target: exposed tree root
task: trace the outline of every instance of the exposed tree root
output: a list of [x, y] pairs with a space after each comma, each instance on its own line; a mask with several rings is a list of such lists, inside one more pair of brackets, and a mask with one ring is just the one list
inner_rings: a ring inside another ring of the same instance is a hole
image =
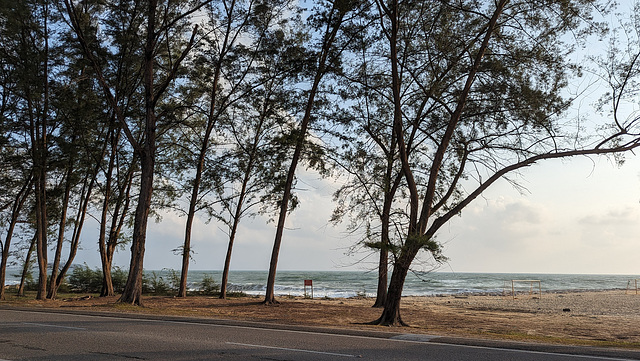
[[277, 305], [281, 303], [274, 298], [270, 298], [272, 299], [265, 299], [265, 300], [261, 302], [261, 304], [266, 305]]

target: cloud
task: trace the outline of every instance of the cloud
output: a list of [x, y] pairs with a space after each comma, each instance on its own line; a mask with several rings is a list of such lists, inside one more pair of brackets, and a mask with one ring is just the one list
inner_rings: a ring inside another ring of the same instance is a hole
[[578, 223], [589, 226], [630, 226], [637, 225], [639, 222], [638, 210], [628, 206], [620, 209], [611, 209], [603, 214], [593, 214], [582, 217], [578, 219]]
[[503, 197], [499, 197], [494, 200], [487, 199], [483, 201], [476, 201], [468, 210], [464, 210], [461, 217], [453, 222], [460, 237], [476, 239], [475, 243], [481, 241], [486, 245], [516, 246], [516, 243], [523, 244], [529, 239], [537, 236], [540, 232], [540, 225], [546, 222], [545, 217], [545, 210], [541, 206], [532, 204], [527, 199], [515, 199]]

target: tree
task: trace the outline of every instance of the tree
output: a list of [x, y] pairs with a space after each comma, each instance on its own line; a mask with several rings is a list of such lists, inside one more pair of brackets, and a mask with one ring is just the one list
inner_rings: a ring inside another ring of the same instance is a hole
[[276, 302], [274, 291], [278, 258], [283, 235], [286, 216], [289, 210], [289, 203], [294, 182], [296, 170], [301, 156], [316, 103], [316, 97], [323, 78], [329, 73], [336, 70], [336, 67], [339, 63], [340, 48], [336, 46], [339, 33], [342, 29], [349, 13], [355, 10], [360, 5], [357, 1], [347, 0], [337, 0], [319, 4], [318, 12], [312, 20], [316, 21], [315, 27], [320, 31], [320, 41], [318, 51], [311, 58], [318, 59], [311, 74], [312, 79], [305, 97], [304, 110], [301, 114], [300, 123], [294, 134], [294, 147], [285, 182], [282, 188], [282, 198], [279, 205], [279, 215], [276, 228], [276, 233], [271, 257], [264, 304], [272, 304]]
[[27, 182], [22, 185], [22, 186], [14, 196], [14, 198], [9, 205], [10, 209], [9, 217], [4, 242], [0, 239], [0, 300], [5, 300], [5, 286], [6, 272], [12, 239], [16, 226], [18, 223], [21, 212], [26, 201], [30, 195], [33, 185], [33, 178], [31, 174], [29, 174]]
[[[79, 247], [81, 234], [87, 214], [88, 208], [108, 143], [104, 136], [107, 131], [105, 127], [97, 130], [91, 126], [100, 122], [86, 113], [87, 109], [91, 112], [98, 111], [98, 116], [102, 115], [99, 105], [94, 103], [83, 109], [84, 104], [80, 101], [80, 106], [73, 108], [71, 114], [76, 115], [67, 120], [71, 122], [72, 136], [66, 147], [72, 153], [67, 155], [67, 160], [64, 190], [59, 227], [58, 239], [51, 274], [47, 298], [55, 299], [59, 288], [62, 283], [67, 272], [73, 263]], [[70, 219], [73, 226], [71, 234], [68, 257], [61, 268], [61, 259], [68, 219], [67, 216], [72, 188], [76, 199], [76, 205], [77, 213], [75, 217]], [[84, 94], [91, 98], [92, 92], [85, 90]], [[102, 140], [102, 144], [90, 144], [97, 140]]]
[[[38, 257], [39, 280], [37, 298], [42, 300], [46, 296], [47, 273], [47, 235], [49, 228], [49, 220], [47, 214], [48, 202], [47, 195], [48, 177], [49, 137], [55, 127], [52, 121], [52, 110], [50, 106], [50, 97], [51, 67], [54, 57], [50, 43], [53, 37], [51, 33], [52, 12], [48, 1], [37, 0], [16, 2], [4, 2], [0, 4], [2, 23], [0, 28], [3, 43], [2, 60], [4, 69], [9, 76], [10, 87], [3, 86], [3, 95], [9, 98], [12, 111], [6, 121], [13, 123], [11, 132], [24, 144], [28, 144], [23, 160], [32, 166], [35, 200], [36, 250]], [[26, 155], [31, 158], [27, 162]], [[4, 111], [2, 117], [7, 115]]]
[[35, 250], [37, 235], [34, 234], [27, 246], [26, 252], [22, 266], [21, 276], [19, 285], [16, 294], [21, 297], [24, 297], [25, 285], [28, 278], [31, 277], [32, 255]]
[[[288, 107], [291, 103], [289, 86], [296, 81], [299, 73], [304, 70], [305, 54], [300, 35], [295, 29], [297, 25], [285, 21], [285, 13], [289, 10], [291, 4], [287, 1], [280, 3], [271, 2], [257, 10], [250, 28], [257, 34], [251, 47], [246, 47], [244, 51], [239, 52], [242, 57], [251, 60], [244, 63], [253, 64], [246, 74], [246, 80], [238, 87], [245, 99], [232, 103], [221, 125], [230, 150], [220, 156], [226, 163], [224, 175], [227, 184], [221, 197], [223, 210], [215, 216], [227, 225], [229, 232], [229, 239], [220, 288], [220, 298], [226, 298], [227, 285], [233, 247], [241, 219], [247, 215], [252, 216], [256, 214], [255, 207], [260, 206], [259, 212], [266, 213], [272, 211], [271, 206], [275, 204], [271, 196], [276, 193], [268, 190], [277, 189], [283, 182], [281, 171], [281, 161], [288, 156], [289, 147], [281, 141], [290, 119], [287, 113]], [[290, 19], [292, 23], [298, 20]]]
[[[391, 1], [376, 1], [373, 10], [377, 15], [376, 27], [370, 31], [383, 33], [379, 44], [385, 44], [385, 52], [375, 55], [380, 46], [372, 46], [367, 59], [372, 63], [385, 64], [387, 72], [376, 73], [381, 80], [361, 95], [362, 101], [371, 94], [387, 98], [392, 110], [387, 127], [385, 147], [391, 147], [395, 135], [397, 147], [397, 169], [401, 170], [402, 179], [400, 192], [407, 195], [406, 200], [394, 199], [395, 206], [407, 210], [399, 222], [403, 236], [390, 246], [393, 251], [393, 270], [382, 315], [374, 323], [384, 325], [404, 324], [400, 315], [400, 301], [405, 278], [419, 251], [425, 251], [437, 261], [442, 261], [442, 248], [436, 239], [437, 231], [497, 180], [541, 160], [593, 154], [615, 154], [640, 146], [636, 120], [614, 124], [600, 137], [576, 137], [577, 132], [564, 117], [570, 102], [561, 96], [575, 67], [568, 60], [573, 47], [563, 41], [567, 32], [574, 33], [578, 42], [598, 25], [589, 19], [594, 2], [547, 2], [502, 0], [490, 5], [464, 1], [453, 4], [446, 2]], [[378, 175], [382, 177], [391, 168], [379, 167]], [[380, 91], [380, 83], [386, 83], [386, 90]]]
[[[206, 44], [200, 47], [200, 52], [195, 61], [196, 65], [193, 80], [197, 88], [196, 92], [203, 92], [202, 97], [208, 100], [208, 104], [204, 106], [203, 122], [193, 124], [187, 132], [195, 132], [199, 142], [193, 146], [199, 150], [194, 154], [195, 174], [190, 183], [189, 207], [186, 214], [185, 237], [181, 248], [182, 258], [181, 276], [178, 297], [185, 297], [187, 290], [187, 279], [191, 250], [191, 239], [193, 222], [198, 209], [207, 207], [201, 197], [201, 191], [207, 158], [212, 144], [212, 137], [215, 125], [219, 125], [221, 117], [232, 103], [238, 101], [237, 97], [248, 96], [247, 92], [239, 95], [239, 83], [243, 82], [247, 72], [247, 67], [251, 65], [251, 58], [240, 62], [236, 55], [245, 47], [251, 48], [255, 41], [247, 31], [252, 18], [258, 12], [255, 8], [268, 7], [265, 3], [232, 0], [224, 1], [208, 6], [209, 23], [206, 31], [209, 35], [202, 40]], [[238, 62], [232, 69], [229, 63], [234, 61]], [[224, 75], [223, 70], [231, 70]], [[246, 41], [249, 45], [240, 44]]]
[[[102, 198], [98, 200], [100, 211], [100, 227], [98, 241], [103, 279], [102, 296], [114, 296], [111, 274], [113, 257], [117, 247], [127, 242], [122, 238], [123, 229], [128, 226], [131, 197], [130, 192], [139, 171], [135, 154], [131, 145], [127, 143], [126, 133], [138, 132], [140, 128], [138, 122], [143, 116], [141, 89], [142, 75], [140, 63], [142, 56], [142, 48], [140, 44], [140, 29], [143, 25], [144, 21], [136, 2], [109, 2], [101, 3], [86, 1], [81, 3], [73, 10], [65, 40], [72, 56], [78, 60], [75, 66], [81, 70], [77, 77], [87, 93], [99, 98], [100, 90], [109, 92], [100, 99], [94, 99], [97, 111], [107, 107], [97, 118], [84, 122], [98, 124], [105, 133], [96, 136], [95, 142], [101, 142], [103, 148], [101, 152], [106, 154], [106, 160], [88, 159], [91, 164], [95, 164], [101, 175], [96, 179]], [[103, 33], [111, 41], [108, 45], [101, 43], [97, 22], [91, 19], [101, 19]], [[123, 129], [123, 124], [128, 121], [132, 129]], [[93, 52], [88, 57], [86, 52], [90, 47]], [[75, 34], [80, 34], [81, 42], [76, 39]], [[141, 138], [136, 134], [136, 139]]]
[[112, 121], [110, 130], [107, 137], [109, 144], [108, 163], [103, 175], [104, 181], [101, 187], [102, 191], [102, 197], [100, 217], [100, 227], [98, 241], [103, 280], [100, 296], [114, 296], [114, 287], [111, 274], [114, 254], [118, 246], [125, 243], [122, 239], [123, 228], [127, 222], [129, 213], [131, 196], [130, 196], [135, 170], [135, 161], [126, 150], [121, 138], [122, 132], [117, 122]]
[[[12, 31], [8, 23], [0, 29], [0, 38], [5, 45], [0, 51], [0, 167], [3, 171], [0, 177], [0, 225], [3, 231], [4, 240], [0, 239], [0, 300], [4, 299], [5, 289], [6, 270], [11, 252], [11, 246], [19, 221], [26, 222], [24, 217], [20, 217], [24, 208], [31, 207], [27, 202], [33, 194], [33, 187], [34, 175], [29, 156], [30, 145], [25, 127], [15, 119], [19, 116], [20, 106], [18, 84], [19, 75], [12, 49], [8, 44], [12, 44]], [[0, 18], [10, 15], [11, 9], [1, 7], [0, 12]]]
[[378, 281], [375, 301], [373, 307], [382, 307], [386, 299], [388, 280], [389, 250], [393, 243], [390, 239], [402, 236], [400, 223], [405, 211], [401, 208], [394, 209], [393, 205], [398, 202], [397, 193], [403, 176], [398, 163], [397, 136], [391, 122], [393, 111], [386, 84], [387, 64], [377, 62], [376, 56], [384, 53], [380, 40], [381, 34], [363, 32], [361, 37], [352, 43], [352, 56], [348, 57], [342, 77], [341, 86], [348, 87], [349, 91], [340, 92], [344, 102], [351, 105], [341, 111], [347, 114], [337, 115], [336, 118], [346, 118], [350, 121], [341, 123], [345, 137], [339, 141], [340, 148], [334, 152], [337, 156], [334, 162], [348, 180], [334, 193], [334, 200], [338, 202], [330, 220], [335, 224], [343, 222], [348, 216], [351, 220], [346, 228], [349, 232], [358, 234], [361, 240], [355, 247], [363, 247], [379, 252], [378, 267]]
[[[129, 274], [120, 302], [141, 305], [143, 265], [148, 217], [151, 209], [157, 146], [158, 128], [166, 125], [161, 122], [163, 114], [158, 113], [159, 105], [178, 76], [182, 63], [194, 45], [197, 27], [191, 31], [191, 36], [186, 39], [182, 37], [191, 26], [188, 18], [208, 2], [199, 3], [191, 7], [188, 1], [168, 2], [158, 0], [134, 1], [130, 4], [128, 16], [132, 19], [143, 19], [145, 25], [139, 37], [140, 41], [139, 45], [144, 49], [139, 69], [144, 91], [144, 118], [140, 121], [139, 138], [134, 136], [131, 127], [126, 118], [112, 91], [113, 87], [108, 82], [101, 64], [101, 59], [96, 58], [97, 48], [101, 53], [108, 48], [107, 44], [90, 43], [85, 30], [86, 26], [80, 6], [73, 5], [71, 0], [65, 0], [65, 8], [73, 29], [86, 57], [90, 62], [105, 96], [139, 161], [140, 169], [140, 187], [134, 219]], [[118, 6], [113, 6], [109, 17], [120, 16]], [[130, 40], [137, 41], [137, 36]]]

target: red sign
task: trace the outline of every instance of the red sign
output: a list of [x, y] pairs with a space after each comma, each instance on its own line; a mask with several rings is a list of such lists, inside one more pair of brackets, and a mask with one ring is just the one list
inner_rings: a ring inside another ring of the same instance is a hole
[[312, 286], [312, 280], [304, 280], [304, 286]]

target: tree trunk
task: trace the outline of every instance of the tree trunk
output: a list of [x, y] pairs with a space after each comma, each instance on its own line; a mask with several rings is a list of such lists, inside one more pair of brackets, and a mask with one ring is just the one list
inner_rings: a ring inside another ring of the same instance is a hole
[[264, 304], [273, 304], [278, 303], [275, 299], [275, 281], [279, 252], [281, 245], [285, 222], [287, 213], [296, 170], [299, 160], [310, 120], [311, 111], [318, 86], [322, 75], [318, 72], [311, 91], [309, 97], [305, 114], [301, 123], [299, 134], [297, 136], [296, 144], [288, 172], [280, 207], [279, 215], [274, 244], [271, 257], [265, 297]]
[[[191, 243], [192, 227], [195, 216], [200, 186], [202, 181], [202, 176], [206, 156], [209, 146], [209, 139], [212, 132], [214, 123], [213, 114], [213, 110], [215, 106], [215, 96], [217, 86], [214, 84], [212, 92], [211, 108], [206, 129], [196, 165], [196, 174], [194, 178], [192, 190], [185, 228], [185, 235], [182, 252], [182, 263], [180, 283], [178, 293], [178, 297], [186, 297], [187, 293], [187, 280], [190, 257], [191, 257]], [[218, 82], [219, 66], [214, 79], [214, 83]]]
[[[92, 174], [86, 176], [91, 178], [88, 185], [86, 185], [87, 178], [85, 178], [86, 191], [83, 189], [80, 194], [80, 207], [77, 214], [69, 250], [69, 255], [66, 261], [55, 279], [52, 272], [51, 279], [51, 287], [52, 293], [50, 298], [55, 299], [57, 292], [73, 262], [77, 253], [79, 246], [80, 238], [82, 231], [92, 193], [100, 167], [99, 161]], [[103, 151], [99, 158], [103, 158], [104, 154], [104, 148]]]
[[71, 180], [74, 169], [73, 165], [74, 161], [73, 156], [72, 156], [69, 163], [65, 177], [65, 187], [62, 205], [61, 204], [62, 213], [60, 217], [57, 243], [56, 244], [56, 251], [54, 257], [54, 261], [52, 265], [52, 271], [48, 287], [49, 287], [46, 298], [50, 299], [55, 299], [56, 291], [58, 287], [56, 281], [58, 274], [62, 250], [64, 243], [64, 238], [67, 219], [67, 215], [71, 190]]
[[259, 140], [259, 135], [262, 125], [262, 121], [261, 121], [255, 136], [252, 150], [243, 179], [241, 189], [236, 207], [229, 239], [228, 247], [225, 259], [220, 290], [220, 298], [225, 300], [227, 291], [228, 277], [233, 247], [239, 223], [242, 216], [242, 211], [247, 191], [247, 187], [250, 180]]
[[29, 178], [18, 193], [13, 203], [11, 216], [6, 233], [5, 243], [0, 242], [1, 253], [0, 256], [0, 300], [5, 300], [5, 290], [6, 270], [12, 238], [16, 224], [17, 224], [19, 215], [22, 208], [31, 191], [33, 178], [29, 174]]
[[195, 203], [197, 203], [197, 191], [195, 183], [199, 185], [200, 181], [199, 177], [200, 173], [199, 171], [194, 182], [194, 186], [189, 211], [188, 211], [185, 229], [185, 236], [182, 251], [182, 262], [180, 283], [177, 297], [187, 297], [187, 283], [188, 271], [191, 254], [191, 237], [193, 220], [195, 216]]
[[334, 15], [338, 17], [334, 24], [327, 24], [326, 30], [323, 41], [322, 50], [319, 57], [318, 65], [310, 91], [308, 96], [304, 114], [297, 137], [294, 152], [287, 175], [282, 198], [280, 205], [279, 215], [274, 244], [270, 261], [270, 265], [264, 304], [272, 304], [276, 303], [274, 292], [277, 266], [287, 212], [297, 166], [305, 140], [309, 124], [311, 120], [311, 115], [319, 85], [326, 72], [327, 59], [345, 14], [350, 9], [339, 9], [335, 7], [330, 11], [339, 13], [337, 14], [332, 13], [329, 17], [330, 18]]
[[28, 249], [23, 266], [23, 270], [22, 270], [20, 283], [17, 292], [17, 296], [24, 297], [24, 290], [25, 286], [26, 278], [29, 272], [30, 265], [31, 259], [32, 254], [36, 247], [37, 239], [37, 234], [34, 235], [30, 243], [29, 249]]
[[375, 308], [379, 308], [384, 306], [387, 297], [388, 277], [389, 251], [390, 239], [389, 240], [390, 224], [390, 215], [394, 196], [402, 178], [401, 174], [395, 177], [394, 183], [390, 184], [393, 170], [394, 158], [393, 150], [395, 149], [395, 136], [392, 136], [392, 144], [388, 158], [386, 177], [385, 196], [381, 221], [381, 236], [380, 255], [378, 269], [378, 283], [377, 287], [376, 300], [373, 306]]
[[11, 245], [11, 239], [13, 236], [13, 231], [15, 227], [16, 223], [13, 216], [7, 230], [7, 236], [5, 239], [4, 244], [0, 244], [2, 247], [2, 252], [0, 262], [0, 301], [4, 300], [5, 287], [4, 283], [7, 276], [7, 262], [9, 258], [9, 248]]
[[148, 218], [153, 190], [154, 154], [155, 149], [151, 149], [147, 146], [147, 150], [140, 156], [141, 168], [141, 181], [140, 192], [134, 220], [133, 237], [131, 249], [131, 257], [127, 282], [120, 298], [118, 302], [140, 305], [142, 304], [142, 286], [143, 266], [147, 225]]
[[236, 2], [233, 0], [229, 8], [226, 31], [219, 57], [215, 68], [212, 87], [210, 94], [211, 99], [209, 106], [209, 111], [207, 119], [207, 123], [196, 166], [196, 174], [193, 183], [192, 193], [186, 222], [185, 233], [185, 237], [183, 247], [181, 276], [178, 297], [186, 297], [188, 268], [191, 255], [191, 242], [192, 226], [195, 215], [198, 198], [206, 156], [209, 149], [210, 137], [217, 118], [215, 114], [215, 110], [217, 103], [217, 99], [220, 75], [222, 70], [222, 62], [227, 53], [232, 22], [232, 16]]
[[241, 214], [240, 216], [242, 204], [244, 198], [244, 194], [246, 190], [246, 183], [243, 183], [243, 187], [238, 202], [235, 215], [234, 216], [232, 228], [230, 234], [228, 246], [225, 258], [225, 262], [223, 270], [221, 283], [220, 290], [220, 299], [225, 299], [227, 291], [229, 268], [230, 270], [230, 264], [235, 237], [237, 232], [237, 228], [240, 220]]
[[8, 227], [7, 234], [4, 244], [0, 244], [1, 248], [0, 263], [0, 301], [5, 299], [5, 288], [6, 270], [10, 247], [13, 230], [15, 223], [11, 222]]
[[[100, 295], [101, 297], [114, 295], [113, 285], [111, 279], [111, 261], [107, 255], [106, 233], [109, 205], [111, 200], [113, 175], [117, 153], [120, 134], [119, 127], [115, 126], [110, 128], [108, 137], [111, 147], [107, 169], [104, 175], [105, 179], [104, 192], [102, 203], [102, 207], [100, 219], [100, 226], [98, 243], [103, 277], [103, 282]], [[113, 124], [115, 120], [111, 118], [110, 123]], [[117, 212], [112, 216], [117, 218]]]
[[47, 218], [46, 213], [45, 194], [43, 177], [45, 172], [43, 171], [39, 173], [37, 178], [36, 191], [36, 215], [37, 219], [36, 242], [36, 251], [39, 274], [38, 281], [38, 287], [36, 299], [44, 299], [46, 294], [47, 276], [47, 239], [46, 235], [47, 229], [46, 222]]
[[101, 259], [102, 263], [101, 270], [102, 268], [102, 275], [103, 275], [101, 292], [100, 293], [100, 297], [106, 297], [115, 295], [112, 277], [112, 259]]
[[114, 255], [118, 242], [122, 228], [125, 223], [127, 215], [129, 211], [130, 199], [130, 193], [133, 177], [133, 163], [126, 176], [125, 180], [120, 188], [118, 197], [113, 214], [108, 239], [106, 243], [106, 251], [104, 257], [104, 261], [102, 265], [103, 273], [103, 286], [101, 292], [101, 296], [113, 296], [115, 293], [112, 277], [112, 264]]
[[140, 165], [141, 169], [140, 190], [134, 219], [133, 236], [131, 250], [131, 257], [128, 278], [119, 302], [137, 305], [142, 305], [142, 290], [143, 266], [148, 218], [150, 210], [153, 191], [153, 184], [155, 165], [156, 137], [156, 121], [155, 108], [156, 96], [154, 90], [154, 53], [155, 13], [158, 1], [150, 0], [148, 6], [148, 18], [147, 41], [145, 50], [144, 73], [145, 97], [145, 113], [144, 142], [139, 152]]
[[140, 191], [134, 219], [133, 236], [131, 250], [131, 257], [128, 278], [119, 302], [137, 305], [142, 305], [142, 290], [143, 266], [147, 225], [153, 191], [153, 182], [155, 166], [156, 136], [156, 126], [157, 121], [155, 111], [157, 96], [155, 89], [154, 71], [157, 0], [149, 0], [147, 5], [147, 34], [144, 52], [143, 73], [145, 108], [144, 140], [142, 146], [138, 150], [141, 170]]
[[402, 320], [400, 313], [400, 305], [404, 284], [412, 258], [408, 259], [407, 257], [400, 257], [394, 264], [391, 280], [389, 284], [387, 296], [385, 301], [382, 316], [371, 324], [389, 326], [407, 326]]
[[[387, 246], [388, 243], [383, 243], [386, 241], [382, 240], [383, 244], [381, 245], [379, 262], [378, 269], [378, 280], [376, 296], [376, 301], [372, 307], [377, 308], [383, 307], [387, 297], [388, 277], [388, 262], [389, 254]], [[383, 234], [383, 239], [386, 238]]]
[[36, 214], [38, 226], [38, 235], [36, 247], [38, 257], [39, 273], [39, 277], [37, 299], [41, 299], [45, 298], [47, 281], [47, 233], [48, 227], [46, 198], [47, 154], [48, 119], [49, 103], [49, 84], [48, 80], [49, 72], [49, 57], [48, 4], [45, 2], [43, 6], [44, 14], [44, 57], [43, 68], [44, 102], [38, 129], [36, 136], [38, 147], [38, 162], [36, 165], [38, 172], [36, 186]]

